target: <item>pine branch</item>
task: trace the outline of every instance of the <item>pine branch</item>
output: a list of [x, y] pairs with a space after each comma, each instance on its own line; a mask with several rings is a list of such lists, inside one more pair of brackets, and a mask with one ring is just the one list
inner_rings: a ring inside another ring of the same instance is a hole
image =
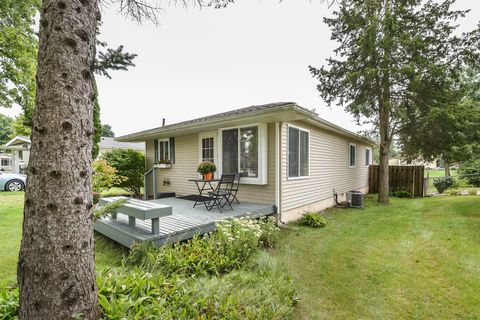
[[97, 58], [95, 62], [95, 72], [108, 78], [111, 79], [109, 71], [114, 70], [122, 70], [126, 71], [130, 67], [135, 66], [133, 61], [137, 56], [137, 54], [131, 54], [127, 52], [123, 52], [123, 46], [120, 46], [116, 49], [107, 48], [106, 53], [100, 51]]

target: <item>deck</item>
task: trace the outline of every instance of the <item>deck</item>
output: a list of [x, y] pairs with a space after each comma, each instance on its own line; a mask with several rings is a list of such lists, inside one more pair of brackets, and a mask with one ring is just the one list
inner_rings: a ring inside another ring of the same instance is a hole
[[127, 247], [131, 247], [134, 242], [140, 242], [149, 241], [153, 242], [158, 246], [173, 243], [192, 238], [196, 234], [200, 235], [216, 230], [215, 224], [219, 221], [230, 218], [247, 217], [256, 218], [269, 215], [274, 213], [275, 209], [273, 205], [269, 205], [249, 203], [234, 204], [232, 210], [226, 206], [221, 213], [215, 209], [209, 211], [202, 205], [193, 208], [193, 201], [176, 198], [165, 198], [148, 201], [164, 205], [172, 206], [172, 215], [159, 218], [160, 233], [156, 235], [151, 233], [151, 220], [136, 220], [136, 226], [129, 226], [129, 217], [121, 213], [117, 213], [116, 220], [106, 217], [95, 222], [94, 229], [98, 232]]

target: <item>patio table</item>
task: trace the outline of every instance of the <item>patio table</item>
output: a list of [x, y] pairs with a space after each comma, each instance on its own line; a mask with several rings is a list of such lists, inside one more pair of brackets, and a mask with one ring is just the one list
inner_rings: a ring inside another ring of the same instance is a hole
[[212, 183], [221, 181], [219, 180], [221, 179], [212, 179], [208, 180], [202, 179], [190, 179], [187, 181], [194, 182], [195, 182], [197, 188], [199, 193], [198, 196], [199, 196], [195, 201], [194, 206], [193, 204], [194, 209], [200, 202], [206, 206], [206, 202], [210, 200], [209, 196], [202, 195], [206, 192], [215, 191], [215, 187], [211, 185], [213, 184]]

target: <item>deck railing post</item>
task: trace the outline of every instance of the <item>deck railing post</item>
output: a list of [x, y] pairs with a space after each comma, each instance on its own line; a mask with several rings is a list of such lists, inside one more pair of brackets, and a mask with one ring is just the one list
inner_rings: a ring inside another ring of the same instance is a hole
[[151, 220], [151, 224], [152, 234], [157, 235], [159, 234], [159, 218], [154, 218], [152, 219]]
[[148, 200], [148, 193], [147, 178], [148, 173], [147, 172], [144, 176], [144, 200]]
[[156, 168], [154, 168], [152, 174], [153, 172], [153, 199], [157, 199], [157, 179]]

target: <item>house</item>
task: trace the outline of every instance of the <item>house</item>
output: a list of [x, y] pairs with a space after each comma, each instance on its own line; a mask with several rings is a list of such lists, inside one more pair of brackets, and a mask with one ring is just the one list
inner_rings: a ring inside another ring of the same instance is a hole
[[[281, 221], [285, 222], [297, 219], [306, 211], [318, 211], [334, 205], [334, 193], [338, 194], [340, 199], [345, 198], [347, 191], [356, 190], [366, 193], [368, 189], [368, 165], [372, 163], [372, 153], [375, 143], [364, 137], [319, 118], [316, 114], [292, 102], [252, 106], [130, 134], [115, 139], [121, 142], [144, 142], [146, 146], [146, 169], [147, 173], [145, 189], [147, 194], [156, 198], [155, 190], [168, 193], [174, 193], [178, 196], [197, 194], [196, 186], [189, 179], [200, 177], [196, 171], [199, 162], [206, 160], [213, 161], [217, 166], [216, 178], [228, 173], [241, 173], [241, 183], [238, 194], [240, 202], [274, 205]], [[162, 169], [152, 170], [154, 162], [171, 163]]]
[[11, 157], [9, 154], [1, 153], [0, 154], [0, 171], [11, 171]]
[[[5, 145], [5, 149], [11, 151], [9, 165], [4, 167], [3, 164], [7, 164], [7, 159], [1, 158], [1, 163], [0, 170], [11, 171], [14, 173], [23, 173], [28, 165], [31, 142], [29, 137], [21, 136], [16, 136]], [[99, 143], [99, 156], [114, 149], [132, 149], [145, 154], [145, 145], [142, 143], [124, 143], [116, 141], [114, 138], [106, 137], [101, 137], [101, 141]]]
[[29, 157], [30, 153], [30, 148], [31, 142], [29, 138], [24, 136], [16, 136], [9, 141], [5, 145], [5, 149], [10, 151], [10, 155], [11, 159], [10, 163], [11, 169], [8, 171], [12, 171], [14, 173], [24, 173], [25, 170], [28, 164]]

